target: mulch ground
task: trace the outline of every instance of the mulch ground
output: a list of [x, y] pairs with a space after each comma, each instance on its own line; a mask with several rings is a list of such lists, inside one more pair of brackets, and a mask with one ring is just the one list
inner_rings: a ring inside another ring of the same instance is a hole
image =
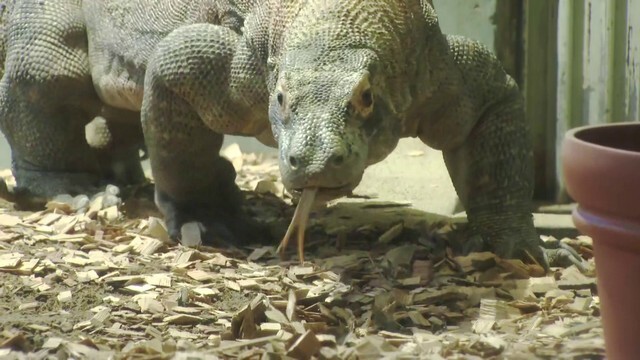
[[[208, 359], [227, 358], [250, 359], [418, 359], [462, 359], [603, 358], [604, 349], [590, 238], [561, 239], [582, 254], [590, 269], [584, 274], [574, 267], [556, 268], [549, 274], [541, 274], [539, 266], [498, 258], [489, 252], [457, 256], [460, 241], [464, 241], [464, 224], [425, 220], [425, 215], [406, 204], [359, 199], [338, 202], [316, 212], [307, 231], [306, 263], [298, 264], [293, 246], [282, 261], [275, 252], [278, 242], [239, 248], [185, 247], [170, 242], [164, 226], [150, 200], [131, 200], [120, 206], [105, 207], [104, 197], [97, 197], [85, 208], [75, 210], [73, 202], [50, 202], [45, 211], [17, 212], [8, 201], [0, 204], [0, 359]], [[239, 171], [238, 182], [246, 191], [250, 212], [269, 225], [275, 237], [282, 237], [294, 211], [289, 198], [284, 194], [274, 160], [230, 149], [226, 151]]]

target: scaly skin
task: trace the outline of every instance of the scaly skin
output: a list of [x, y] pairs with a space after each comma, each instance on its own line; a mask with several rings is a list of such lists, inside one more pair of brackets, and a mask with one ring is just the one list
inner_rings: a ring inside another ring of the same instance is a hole
[[[115, 158], [126, 165], [112, 178], [129, 183], [138, 181], [132, 152], [97, 162], [95, 152], [111, 153], [122, 146], [102, 146], [102, 138], [118, 144], [122, 132], [103, 133], [104, 124], [129, 123], [112, 109], [139, 113], [156, 184], [156, 202], [164, 214], [172, 236], [178, 237], [181, 225], [189, 221], [202, 221], [210, 235], [233, 241], [253, 239], [258, 231], [240, 211], [240, 195], [232, 166], [218, 155], [224, 134], [254, 136], [267, 145], [278, 146], [283, 183], [293, 193], [308, 187], [319, 187], [319, 198], [330, 199], [348, 194], [358, 185], [366, 167], [384, 159], [403, 137], [418, 137], [434, 148], [442, 150], [456, 190], [466, 208], [473, 231], [503, 257], [525, 257], [527, 252], [546, 265], [529, 209], [532, 192], [532, 150], [523, 113], [523, 101], [513, 80], [504, 71], [490, 51], [476, 42], [460, 37], [442, 35], [430, 0], [344, 0], [340, 1], [252, 0], [22, 0], [7, 17], [7, 59], [0, 94], [0, 128], [10, 140], [18, 185], [44, 197], [92, 182], [74, 178], [79, 173], [93, 181], [110, 172]], [[89, 139], [93, 149], [83, 137], [84, 125], [100, 115], [90, 128], [98, 133]], [[62, 180], [50, 186], [51, 177]], [[20, 61], [28, 50], [29, 61]]]

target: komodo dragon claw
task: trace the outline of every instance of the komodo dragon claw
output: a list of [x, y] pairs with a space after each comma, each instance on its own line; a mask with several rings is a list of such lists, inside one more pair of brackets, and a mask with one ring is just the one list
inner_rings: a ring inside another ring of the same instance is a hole
[[[551, 267], [566, 267], [574, 265], [583, 273], [587, 271], [587, 266], [585, 261], [578, 253], [578, 252], [569, 245], [560, 241], [546, 241], [540, 240], [538, 245], [533, 245], [529, 247], [525, 245], [522, 249], [519, 249], [521, 253], [519, 257], [527, 260], [536, 262], [548, 271]], [[466, 254], [485, 251], [489, 248], [491, 248], [491, 244], [487, 244], [481, 237], [476, 235], [469, 238], [464, 244], [462, 251]], [[507, 258], [512, 257], [517, 252], [515, 251], [511, 254], [506, 254]], [[500, 249], [496, 249], [499, 254]]]
[[586, 262], [575, 249], [568, 244], [558, 240], [549, 240], [545, 241], [541, 240], [541, 247], [543, 250], [550, 266], [557, 267], [568, 267], [574, 265], [583, 273], [587, 272], [588, 268]]

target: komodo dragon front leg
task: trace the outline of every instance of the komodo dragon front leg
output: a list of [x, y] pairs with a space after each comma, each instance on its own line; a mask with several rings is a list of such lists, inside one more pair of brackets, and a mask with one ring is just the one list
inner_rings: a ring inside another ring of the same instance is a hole
[[530, 210], [530, 198], [533, 189], [532, 184], [533, 172], [530, 147], [526, 145], [528, 141], [526, 127], [523, 121], [519, 121], [521, 103], [514, 97], [505, 100], [483, 115], [462, 146], [449, 150], [443, 151], [444, 160], [455, 188], [466, 210], [472, 233], [479, 236], [502, 257], [526, 259], [529, 255], [544, 265], [548, 262], [539, 246], [539, 238], [535, 230]]
[[174, 239], [181, 239], [181, 227], [188, 222], [200, 222], [204, 227], [203, 242], [216, 241], [237, 244], [261, 239], [262, 229], [241, 211], [241, 193], [234, 181], [236, 174], [230, 162], [219, 155], [224, 134], [258, 133], [269, 128], [266, 111], [268, 94], [258, 75], [239, 77], [232, 74], [257, 72], [258, 67], [253, 62], [251, 55], [244, 45], [241, 35], [221, 26], [205, 24], [198, 24], [182, 27], [174, 31], [160, 42], [150, 59], [145, 79], [145, 89], [142, 106], [142, 124], [156, 186], [156, 203], [163, 214], [170, 234]]
[[[545, 249], [534, 227], [530, 201], [534, 186], [533, 152], [529, 129], [524, 117], [523, 99], [514, 80], [506, 74], [493, 54], [478, 42], [458, 36], [448, 36], [447, 40], [457, 67], [462, 71], [466, 89], [458, 106], [453, 107], [452, 113], [469, 119], [478, 118], [462, 145], [443, 151], [444, 159], [455, 188], [466, 210], [471, 230], [477, 241], [470, 241], [469, 249], [480, 250], [485, 247], [492, 248], [499, 256], [507, 258], [534, 259], [545, 267], [549, 265], [564, 266], [574, 264], [583, 269], [582, 260], [576, 252], [565, 248]], [[480, 113], [475, 115], [463, 104], [482, 104]]]

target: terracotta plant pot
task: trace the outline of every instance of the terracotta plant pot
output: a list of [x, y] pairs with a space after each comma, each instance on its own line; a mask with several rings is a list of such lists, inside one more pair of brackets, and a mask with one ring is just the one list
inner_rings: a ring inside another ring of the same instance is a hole
[[611, 359], [628, 359], [640, 357], [640, 268], [640, 123], [620, 123], [582, 127], [570, 130], [565, 136], [562, 149], [562, 166], [568, 192], [578, 204], [573, 213], [573, 220], [578, 230], [593, 238], [597, 278], [607, 357]]

